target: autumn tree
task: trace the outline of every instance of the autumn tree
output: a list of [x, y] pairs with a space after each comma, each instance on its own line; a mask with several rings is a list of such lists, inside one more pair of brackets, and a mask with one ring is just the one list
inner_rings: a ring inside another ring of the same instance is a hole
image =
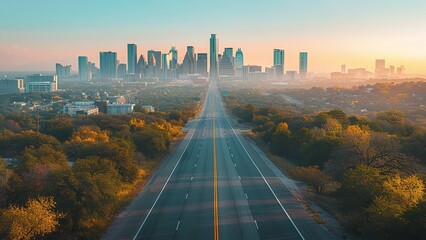
[[292, 173], [295, 178], [305, 182], [307, 184], [312, 187], [315, 192], [319, 194], [322, 194], [334, 191], [338, 188], [338, 184], [332, 180], [332, 178], [323, 172], [316, 166], [312, 166], [308, 167], [298, 167], [293, 170]]
[[36, 199], [29, 199], [25, 205], [23, 206], [12, 205], [3, 212], [0, 218], [0, 227], [3, 237], [19, 240], [32, 239], [37, 237], [41, 237], [56, 231], [59, 226], [59, 219], [64, 218], [63, 214], [56, 211], [56, 204], [52, 197], [40, 197]]

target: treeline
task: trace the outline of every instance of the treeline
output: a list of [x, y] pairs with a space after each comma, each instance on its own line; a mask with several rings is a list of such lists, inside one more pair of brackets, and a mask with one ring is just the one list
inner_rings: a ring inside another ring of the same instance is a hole
[[179, 137], [184, 124], [195, 115], [195, 110], [148, 113], [138, 112], [130, 115], [105, 115], [72, 117], [60, 115], [48, 119], [28, 114], [16, 113], [0, 116], [0, 157], [15, 159], [12, 166], [6, 164], [6, 161], [0, 161], [0, 239], [97, 239], [118, 209], [129, 195], [140, 178], [140, 169], [145, 167], [140, 162], [157, 161], [169, 150], [171, 140]]
[[374, 120], [358, 116], [347, 116], [343, 111], [335, 110], [313, 114], [298, 114], [294, 112], [270, 107], [257, 107], [253, 105], [235, 105], [228, 105], [241, 122], [252, 124], [252, 131], [267, 143], [272, 153], [286, 158], [298, 165], [292, 172], [293, 176], [306, 182], [317, 194], [326, 194], [338, 200], [343, 221], [350, 230], [369, 239], [422, 239], [426, 234], [426, 200], [424, 192], [425, 184], [424, 166], [426, 165], [426, 132], [424, 128], [412, 125], [405, 121], [404, 115], [400, 112], [390, 111], [379, 113]]

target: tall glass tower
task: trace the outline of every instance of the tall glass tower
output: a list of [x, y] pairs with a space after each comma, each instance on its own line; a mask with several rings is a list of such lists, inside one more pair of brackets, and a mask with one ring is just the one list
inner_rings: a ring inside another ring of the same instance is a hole
[[117, 53], [115, 52], [100, 52], [100, 68], [101, 78], [105, 79], [109, 79], [116, 78], [117, 76]]
[[284, 50], [280, 49], [274, 49], [273, 59], [275, 74], [275, 80], [280, 81], [283, 79], [284, 73], [284, 58], [285, 54]]
[[308, 53], [306, 52], [300, 52], [299, 59], [299, 69], [300, 79], [306, 79], [307, 74], [308, 62]]
[[90, 79], [89, 71], [88, 66], [88, 58], [85, 56], [79, 56], [78, 59], [78, 63], [79, 77], [81, 81], [89, 81]]
[[134, 44], [129, 44], [127, 45], [128, 63], [128, 73], [130, 74], [134, 74], [136, 73], [137, 57], [137, 46]]
[[243, 75], [244, 57], [241, 48], [238, 48], [237, 52], [236, 50], [235, 61], [236, 77], [238, 78], [242, 78], [243, 76]]
[[177, 52], [176, 47], [172, 47], [170, 51], [168, 52], [171, 53], [171, 58], [169, 66], [170, 69], [175, 69], [177, 68], [178, 56], [178, 50]]
[[217, 52], [219, 41], [216, 36], [216, 34], [211, 34], [210, 43], [210, 79], [212, 80], [216, 80], [218, 76], [218, 56]]

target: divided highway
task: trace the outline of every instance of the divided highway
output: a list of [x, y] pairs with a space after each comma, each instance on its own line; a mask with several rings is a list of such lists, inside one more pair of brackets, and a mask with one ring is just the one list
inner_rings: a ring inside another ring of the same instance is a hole
[[104, 239], [239, 239], [334, 239], [334, 237], [320, 225], [313, 221], [310, 215], [288, 190], [283, 181], [276, 173], [277, 168], [261, 155], [231, 124], [224, 111], [220, 95], [213, 81], [209, 88], [203, 110], [199, 117], [189, 122], [186, 127], [188, 131], [185, 138], [168, 159], [164, 161], [145, 188], [117, 218], [105, 232]]

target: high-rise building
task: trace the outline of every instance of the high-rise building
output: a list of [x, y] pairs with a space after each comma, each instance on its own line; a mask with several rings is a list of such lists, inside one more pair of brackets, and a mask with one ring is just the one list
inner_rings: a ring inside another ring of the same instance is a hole
[[126, 71], [130, 74], [134, 74], [136, 73], [137, 59], [137, 45], [135, 44], [129, 44], [127, 45], [128, 65], [128, 71]]
[[209, 70], [210, 75], [210, 79], [217, 79], [218, 75], [218, 58], [217, 51], [219, 43], [219, 41], [215, 34], [211, 34], [210, 43], [210, 72]]
[[299, 75], [300, 79], [306, 79], [307, 75], [308, 65], [308, 53], [306, 52], [300, 52], [299, 57]]
[[162, 55], [162, 68], [163, 70], [167, 70], [171, 68], [169, 66], [171, 62], [171, 60], [170, 62], [171, 58], [171, 54], [169, 53], [165, 53], [163, 54]]
[[275, 80], [281, 81], [283, 79], [284, 73], [284, 65], [285, 51], [281, 49], [274, 49], [273, 56], [273, 61], [275, 72]]
[[102, 79], [109, 79], [116, 78], [117, 74], [117, 53], [115, 52], [100, 52], [100, 74]]
[[244, 58], [243, 52], [242, 52], [241, 48], [238, 48], [237, 52], [236, 50], [235, 61], [236, 77], [238, 78], [242, 78], [243, 76]]
[[197, 56], [197, 73], [199, 73], [201, 75], [206, 76], [208, 75], [207, 70], [207, 53], [198, 53]]
[[56, 73], [56, 75], [62, 77], [69, 77], [71, 74], [71, 65], [63, 65], [59, 63], [56, 63], [56, 69], [55, 67]]
[[88, 58], [85, 56], [79, 56], [78, 59], [78, 63], [79, 77], [81, 81], [89, 81], [90, 79], [89, 69]]
[[195, 51], [193, 46], [188, 46], [187, 49], [182, 65], [182, 73], [185, 74], [192, 74], [196, 73], [196, 58]]
[[234, 77], [234, 72], [233, 59], [232, 52], [233, 52], [232, 48], [225, 48], [224, 52], [221, 58], [220, 59], [219, 70], [220, 76]]
[[147, 66], [146, 61], [143, 55], [141, 54], [137, 63], [137, 67], [136, 72], [139, 74], [144, 74], [145, 72], [146, 66], [146, 64]]
[[233, 48], [225, 48], [224, 53], [224, 55], [227, 55], [230, 59], [230, 61], [234, 67], [234, 59], [233, 52]]
[[147, 55], [148, 61], [148, 65], [151, 66], [155, 66], [157, 70], [162, 68], [161, 55], [161, 51], [149, 50]]
[[171, 69], [175, 69], [177, 68], [178, 60], [178, 50], [177, 52], [176, 47], [172, 47], [170, 51], [169, 52], [171, 55], [171, 59], [169, 64], [169, 68]]
[[58, 90], [58, 77], [55, 75], [48, 76], [44, 76], [40, 74], [34, 74], [26, 77], [24, 82], [25, 90], [26, 93], [33, 92], [54, 92]]
[[383, 75], [385, 72], [385, 59], [377, 59], [375, 65], [375, 74], [378, 75]]
[[117, 71], [117, 76], [120, 78], [125, 78], [127, 72], [126, 69], [127, 68], [126, 64], [118, 64]]

